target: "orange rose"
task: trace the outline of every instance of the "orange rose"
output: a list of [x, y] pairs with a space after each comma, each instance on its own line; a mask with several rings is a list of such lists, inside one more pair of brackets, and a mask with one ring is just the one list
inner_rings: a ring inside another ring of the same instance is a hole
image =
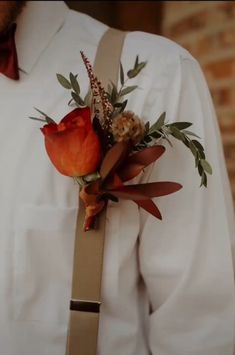
[[101, 158], [101, 145], [98, 137], [93, 128], [91, 121], [91, 115], [90, 108], [86, 107], [87, 108], [77, 108], [64, 117], [59, 124], [53, 123], [46, 124], [41, 130], [45, 137], [45, 145], [48, 156], [53, 164], [61, 174], [73, 177], [86, 175], [95, 172], [99, 165]]

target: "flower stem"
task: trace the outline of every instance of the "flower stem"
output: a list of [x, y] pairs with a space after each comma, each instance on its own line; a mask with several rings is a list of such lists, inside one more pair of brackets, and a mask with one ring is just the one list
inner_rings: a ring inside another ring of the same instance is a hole
[[80, 187], [81, 185], [81, 187], [85, 185], [85, 183], [82, 177], [78, 176], [76, 177], [74, 177], [75, 182], [79, 184]]
[[84, 231], [86, 232], [90, 230], [90, 229], [94, 229], [95, 217], [96, 216], [92, 216], [85, 218], [84, 225]]

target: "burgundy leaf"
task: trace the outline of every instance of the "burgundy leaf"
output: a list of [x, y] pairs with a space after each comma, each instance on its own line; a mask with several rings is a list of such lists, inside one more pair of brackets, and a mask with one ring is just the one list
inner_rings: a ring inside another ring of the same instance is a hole
[[128, 187], [126, 186], [125, 186], [112, 190], [106, 190], [110, 193], [118, 198], [120, 198], [130, 200], [142, 200], [149, 199], [149, 196], [139, 189], [138, 188], [138, 187], [136, 188], [137, 185], [133, 185]]
[[112, 173], [116, 169], [125, 157], [128, 151], [129, 146], [127, 142], [122, 141], [122, 142], [117, 143], [109, 150], [105, 156], [100, 169], [100, 174], [103, 181], [110, 173]]
[[154, 145], [156, 146], [148, 147], [146, 148], [141, 151], [134, 154], [128, 157], [127, 162], [128, 163], [137, 163], [142, 164], [146, 166], [157, 160], [165, 151], [165, 147], [160, 145]]
[[[134, 194], [138, 192], [138, 196], [143, 195], [151, 198], [153, 197], [157, 197], [167, 195], [175, 192], [181, 189], [182, 185], [172, 182], [151, 182], [153, 183], [140, 184], [132, 185], [128, 185], [112, 190], [112, 194], [121, 192], [123, 194]], [[144, 200], [146, 199], [145, 197]]]
[[122, 168], [118, 171], [118, 174], [123, 182], [130, 180], [138, 175], [145, 167], [145, 165], [137, 163], [132, 163], [134, 164], [129, 163], [131, 164], [123, 164]]
[[122, 180], [123, 181], [127, 181], [133, 178], [139, 174], [144, 168], [155, 161], [164, 153], [165, 149], [164, 147], [160, 145], [156, 145], [156, 146], [149, 147], [128, 157], [124, 162], [120, 168], [118, 172], [118, 174]]
[[165, 182], [155, 182], [144, 184], [138, 184], [143, 186], [139, 188], [142, 189], [143, 189], [148, 196], [151, 197], [156, 197], [163, 196], [176, 192], [182, 188], [182, 185], [178, 183], [172, 182], [167, 182], [163, 181]]
[[153, 201], [149, 199], [150, 200], [134, 200], [134, 201], [137, 205], [145, 210], [151, 214], [155, 217], [161, 220], [162, 220], [162, 217], [160, 212], [158, 208], [154, 203]]
[[104, 185], [103, 186], [103, 190], [111, 190], [119, 188], [123, 186], [123, 183], [119, 176], [115, 173], [112, 174], [112, 175], [107, 178]]

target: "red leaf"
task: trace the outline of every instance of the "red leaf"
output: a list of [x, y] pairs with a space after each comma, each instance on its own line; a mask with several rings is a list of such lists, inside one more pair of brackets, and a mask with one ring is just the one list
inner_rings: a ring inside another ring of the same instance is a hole
[[122, 181], [117, 174], [115, 174], [115, 173], [111, 175], [105, 182], [104, 187], [103, 185], [103, 190], [110, 190], [119, 188], [123, 186], [123, 182]]
[[141, 184], [138, 185], [140, 189], [144, 191], [149, 197], [156, 197], [163, 196], [176, 192], [182, 188], [182, 185], [178, 183], [172, 182], [151, 182], [153, 183]]
[[127, 166], [126, 162], [124, 165], [123, 163], [122, 169], [118, 171], [118, 175], [119, 175], [123, 182], [130, 180], [138, 175], [145, 167], [145, 165], [139, 164], [138, 163], [128, 164]]
[[110, 193], [118, 198], [120, 198], [130, 200], [142, 200], [149, 199], [149, 196], [144, 193], [144, 191], [139, 190], [141, 189], [136, 188], [137, 185], [133, 185], [131, 186], [125, 186], [112, 190], [106, 190]]
[[128, 148], [129, 146], [127, 142], [122, 141], [116, 144], [109, 150], [105, 156], [100, 169], [100, 174], [103, 181], [111, 172], [115, 171], [118, 166], [123, 160], [128, 152]]
[[136, 163], [143, 164], [146, 166], [155, 161], [165, 152], [165, 147], [160, 145], [154, 145], [156, 146], [148, 147], [146, 148], [141, 151], [134, 154], [128, 157], [127, 162], [128, 163]]
[[153, 201], [149, 199], [150, 200], [134, 200], [134, 201], [137, 205], [145, 210], [151, 214], [155, 217], [161, 220], [162, 220], [162, 217], [160, 212], [158, 208], [154, 203]]
[[144, 168], [155, 161], [164, 153], [165, 149], [163, 146], [158, 145], [146, 148], [140, 152], [134, 154], [130, 156], [126, 159], [125, 160], [118, 172], [118, 174], [122, 180], [123, 181], [127, 181], [133, 178], [139, 174]]
[[[112, 194], [116, 194], [118, 198], [117, 194], [121, 193], [122, 194], [129, 194], [129, 196], [137, 194], [139, 196], [144, 196], [144, 201], [146, 196], [149, 198], [162, 196], [170, 194], [175, 192], [181, 189], [182, 185], [172, 182], [151, 182], [153, 183], [140, 184], [132, 185], [128, 185], [112, 190]], [[131, 199], [135, 199], [134, 197]]]

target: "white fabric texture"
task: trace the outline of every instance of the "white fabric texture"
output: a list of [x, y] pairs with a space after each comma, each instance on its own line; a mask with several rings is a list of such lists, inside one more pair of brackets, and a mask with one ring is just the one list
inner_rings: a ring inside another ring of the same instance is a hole
[[[232, 257], [234, 245], [234, 220], [231, 196], [216, 118], [207, 86], [197, 61], [184, 49], [165, 38], [140, 32], [132, 32], [126, 36], [121, 60], [126, 71], [133, 66], [136, 55], [149, 63], [137, 78], [131, 80], [130, 85], [139, 85], [139, 89], [129, 95], [128, 108], [147, 121], [153, 122], [166, 110], [168, 121], [193, 121], [193, 130], [201, 137], [209, 160], [213, 167], [213, 175], [209, 179], [207, 189], [199, 188], [200, 180], [197, 174], [191, 154], [178, 142], [174, 140], [173, 149], [167, 145], [166, 154], [134, 181], [175, 181], [183, 184], [183, 189], [176, 193], [156, 200], [163, 215], [163, 221], [159, 221], [148, 215], [131, 202], [110, 203], [107, 217], [102, 294], [103, 301], [97, 355], [232, 355], [234, 350], [234, 278]], [[26, 119], [35, 114], [33, 107], [37, 107], [58, 121], [68, 112], [69, 93], [58, 84], [55, 74], [60, 73], [68, 76], [69, 72], [78, 73], [83, 96], [88, 89], [88, 78], [79, 53], [82, 49], [93, 63], [99, 40], [108, 27], [86, 15], [69, 10], [62, 1], [29, 1], [18, 22], [16, 41], [19, 56], [20, 82], [15, 82], [0, 75], [0, 105], [1, 109], [0, 152], [0, 208], [1, 212], [0, 235], [0, 336], [1, 352], [5, 355], [65, 355], [71, 287], [73, 248], [77, 210], [77, 187], [70, 178], [60, 175], [50, 163], [45, 151], [42, 134], [39, 130], [40, 123]]]

